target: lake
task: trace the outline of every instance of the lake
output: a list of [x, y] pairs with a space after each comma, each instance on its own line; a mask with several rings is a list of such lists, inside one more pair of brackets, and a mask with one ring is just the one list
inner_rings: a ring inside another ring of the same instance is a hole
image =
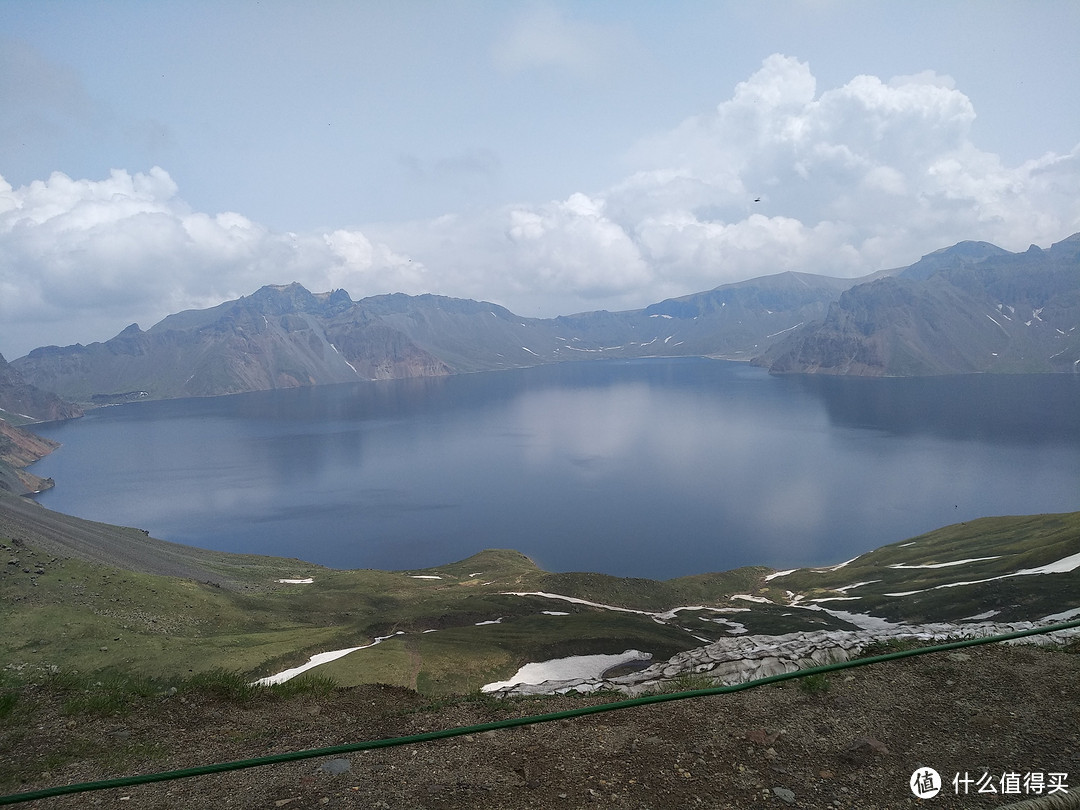
[[581, 362], [452, 377], [370, 382], [196, 399], [136, 403], [93, 410], [80, 420], [35, 426], [35, 431], [64, 445], [30, 469], [56, 480], [56, 488], [37, 496], [42, 505], [72, 515], [146, 529], [155, 537], [218, 550], [297, 557], [336, 568], [414, 569], [459, 560], [486, 548], [516, 548], [550, 571], [584, 570], [660, 579], [755, 564], [782, 568], [837, 563], [879, 546], [979, 516], [1080, 510], [1080, 375], [984, 375], [914, 379], [776, 377], [746, 364], [702, 359]]

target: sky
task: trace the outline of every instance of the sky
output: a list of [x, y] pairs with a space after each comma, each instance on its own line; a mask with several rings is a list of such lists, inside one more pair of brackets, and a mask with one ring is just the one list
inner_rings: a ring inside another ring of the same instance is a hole
[[787, 269], [850, 278], [909, 263], [960, 240], [985, 240], [1014, 251], [1058, 241], [1080, 230], [1080, 7], [1074, 0], [887, 2], [840, 0], [514, 2], [470, 0], [368, 2], [0, 0], [0, 353], [11, 360], [38, 346], [105, 341], [133, 322], [145, 329], [173, 311], [211, 306], [268, 285], [298, 281], [314, 292], [343, 288], [355, 299], [388, 292], [431, 293], [493, 301], [531, 318], [633, 307]]

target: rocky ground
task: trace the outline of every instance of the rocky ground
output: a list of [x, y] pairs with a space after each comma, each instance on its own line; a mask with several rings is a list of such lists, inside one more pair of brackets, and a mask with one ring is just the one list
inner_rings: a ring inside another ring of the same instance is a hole
[[[725, 695], [690, 699], [418, 744], [44, 800], [40, 807], [209, 808], [648, 808], [893, 808], [923, 805], [908, 788], [912, 772], [929, 765], [943, 775], [945, 786], [926, 806], [938, 808], [1002, 807], [1035, 796], [1023, 778], [1062, 783], [1080, 791], [1080, 656], [1075, 645], [1066, 651], [996, 645], [917, 657], [830, 674], [826, 683], [794, 681]], [[143, 698], [121, 714], [100, 715], [64, 709], [69, 696], [44, 688], [25, 691], [0, 726], [0, 794], [415, 733], [551, 712], [602, 701], [604, 697], [503, 699], [482, 696], [437, 704], [406, 689], [370, 686], [286, 698], [263, 696], [240, 702], [198, 693]], [[1006, 775], [1017, 774], [1015, 790]]]

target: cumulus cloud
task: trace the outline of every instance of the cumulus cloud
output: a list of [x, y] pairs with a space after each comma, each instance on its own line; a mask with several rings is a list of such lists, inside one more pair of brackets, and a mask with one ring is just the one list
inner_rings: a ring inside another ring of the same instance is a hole
[[525, 314], [556, 314], [587, 309], [632, 307], [750, 277], [789, 270], [853, 277], [913, 262], [926, 253], [964, 239], [988, 240], [1012, 250], [1053, 242], [1080, 229], [1080, 146], [1068, 155], [1045, 155], [1011, 168], [970, 141], [975, 108], [950, 77], [930, 72], [888, 79], [858, 75], [840, 87], [821, 91], [808, 63], [775, 54], [715, 108], [633, 146], [628, 159], [639, 169], [609, 188], [540, 204], [518, 205], [445, 221], [432, 234], [429, 222], [396, 227], [382, 235], [387, 242], [424, 259], [434, 276], [471, 296], [491, 298]]
[[924, 253], [962, 239], [986, 239], [1011, 249], [1058, 239], [1080, 228], [1076, 150], [1067, 156], [1049, 155], [1010, 169], [970, 141], [975, 108], [949, 77], [929, 72], [885, 81], [873, 76], [857, 76], [843, 86], [819, 94], [808, 64], [776, 54], [711, 113], [689, 118], [671, 131], [638, 144], [632, 153], [642, 170], [604, 195], [615, 219], [635, 237], [651, 267], [727, 281], [770, 266], [850, 276], [912, 261]]
[[147, 328], [165, 315], [182, 309], [209, 306], [250, 292], [265, 284], [298, 281], [318, 291], [338, 287], [365, 292], [423, 292], [430, 286], [422, 264], [350, 230], [307, 234], [275, 233], [237, 213], [208, 214], [190, 210], [167, 171], [156, 167], [145, 174], [114, 170], [106, 180], [75, 180], [59, 173], [16, 189], [0, 177], [0, 352], [13, 358], [36, 346], [108, 339], [131, 321]]
[[[857, 75], [841, 87], [820, 89], [808, 63], [775, 54], [716, 107], [630, 148], [628, 158], [636, 170], [608, 188], [571, 194], [564, 200], [512, 204], [426, 220], [302, 234], [273, 232], [237, 213], [210, 214], [191, 210], [166, 171], [156, 168], [140, 175], [117, 170], [104, 180], [75, 180], [59, 174], [17, 189], [0, 180], [0, 351], [16, 354], [39, 344], [105, 339], [133, 320], [145, 326], [180, 308], [211, 305], [270, 283], [299, 281], [315, 291], [343, 287], [355, 297], [385, 292], [430, 292], [496, 301], [523, 315], [549, 316], [593, 309], [630, 308], [758, 275], [794, 270], [850, 277], [911, 263], [927, 252], [965, 239], [988, 240], [1013, 251], [1050, 243], [1080, 230], [1080, 144], [1067, 154], [1045, 154], [1012, 167], [971, 141], [975, 107], [950, 78], [930, 72], [888, 79]], [[490, 156], [476, 154], [480, 164], [491, 167]]]

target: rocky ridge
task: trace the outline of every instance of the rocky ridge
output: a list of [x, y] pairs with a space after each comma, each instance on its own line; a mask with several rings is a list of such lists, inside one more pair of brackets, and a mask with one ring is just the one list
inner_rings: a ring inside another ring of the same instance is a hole
[[907, 376], [991, 372], [1077, 372], [1080, 363], [1080, 233], [1042, 250], [1034, 245], [1026, 252], [1013, 254], [986, 243], [963, 242], [931, 254], [890, 276], [854, 286], [840, 295], [822, 321], [795, 330], [765, 351], [757, 361], [777, 373], [812, 373], [869, 376]]

